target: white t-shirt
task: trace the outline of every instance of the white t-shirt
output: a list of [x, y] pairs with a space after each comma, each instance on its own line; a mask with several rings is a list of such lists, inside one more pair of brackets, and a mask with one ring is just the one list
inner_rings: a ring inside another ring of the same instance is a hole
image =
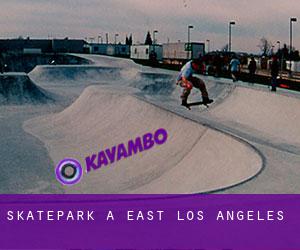
[[177, 81], [181, 80], [182, 77], [186, 77], [184, 78], [188, 79], [194, 75], [195, 71], [192, 67], [192, 61], [190, 61], [186, 63], [182, 68], [177, 78]]

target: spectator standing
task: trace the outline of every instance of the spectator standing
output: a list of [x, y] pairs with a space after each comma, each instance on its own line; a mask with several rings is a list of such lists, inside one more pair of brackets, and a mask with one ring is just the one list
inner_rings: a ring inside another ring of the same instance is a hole
[[216, 55], [214, 59], [215, 75], [215, 77], [219, 77], [221, 76], [222, 68], [222, 60], [220, 56], [221, 55]]
[[254, 57], [251, 57], [251, 60], [248, 67], [249, 72], [249, 76], [250, 82], [254, 82], [254, 79], [257, 68], [257, 65], [255, 60]]
[[272, 57], [271, 68], [271, 91], [276, 91], [277, 85], [277, 78], [279, 74], [279, 65], [278, 58], [275, 56]]
[[231, 59], [230, 66], [231, 74], [233, 81], [234, 82], [238, 81], [238, 78], [240, 70], [240, 62], [236, 56], [233, 56], [232, 61]]

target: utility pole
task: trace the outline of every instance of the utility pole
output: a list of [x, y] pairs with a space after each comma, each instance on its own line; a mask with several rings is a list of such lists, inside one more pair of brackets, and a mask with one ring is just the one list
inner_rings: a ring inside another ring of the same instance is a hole
[[208, 46], [207, 53], [211, 52], [210, 51], [210, 40], [208, 38], [206, 41]]
[[190, 50], [191, 52], [190, 36], [190, 30], [194, 28], [194, 26], [190, 25], [188, 27], [188, 43], [187, 47], [188, 51], [188, 59], [191, 59], [191, 55]]
[[293, 22], [297, 22], [297, 18], [293, 17], [291, 18], [290, 19], [290, 51], [289, 49], [290, 55], [290, 69], [289, 76], [291, 79], [292, 75], [292, 60], [291, 55], [292, 55], [293, 39]]
[[229, 24], [229, 38], [228, 51], [231, 52], [232, 44], [232, 26], [236, 24], [235, 21], [230, 21]]

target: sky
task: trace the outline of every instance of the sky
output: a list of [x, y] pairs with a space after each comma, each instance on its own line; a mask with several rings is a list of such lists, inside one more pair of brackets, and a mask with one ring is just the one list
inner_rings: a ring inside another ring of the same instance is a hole
[[101, 35], [105, 40], [105, 33], [109, 33], [110, 42], [114, 42], [115, 34], [119, 34], [118, 41], [124, 42], [126, 35], [132, 33], [134, 43], [144, 42], [147, 31], [158, 30], [156, 37], [159, 43], [183, 41], [187, 41], [188, 26], [193, 24], [194, 28], [191, 32], [191, 40], [197, 42], [204, 42], [209, 39], [211, 50], [222, 49], [228, 42], [228, 23], [232, 20], [236, 21], [236, 25], [232, 27], [232, 51], [259, 52], [258, 44], [263, 36], [273, 43], [276, 48], [278, 47], [277, 41], [281, 41], [281, 44], [289, 43], [289, 23], [290, 17], [297, 17], [299, 21], [293, 24], [294, 46], [300, 50], [300, 1], [296, 0], [163, 0], [39, 0], [0, 0], [0, 38], [15, 38], [19, 36], [37, 38], [62, 38], [66, 37], [73, 38], [85, 38], [95, 37], [95, 42]]

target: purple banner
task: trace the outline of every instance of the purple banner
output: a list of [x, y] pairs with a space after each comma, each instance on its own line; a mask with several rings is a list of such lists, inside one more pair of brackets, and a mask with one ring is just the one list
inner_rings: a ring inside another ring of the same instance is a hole
[[0, 240], [0, 249], [239, 249], [263, 250], [272, 249], [282, 249], [287, 250], [300, 249], [300, 195], [183, 195], [179, 196], [145, 195], [0, 195], [0, 223], [1, 227]]

